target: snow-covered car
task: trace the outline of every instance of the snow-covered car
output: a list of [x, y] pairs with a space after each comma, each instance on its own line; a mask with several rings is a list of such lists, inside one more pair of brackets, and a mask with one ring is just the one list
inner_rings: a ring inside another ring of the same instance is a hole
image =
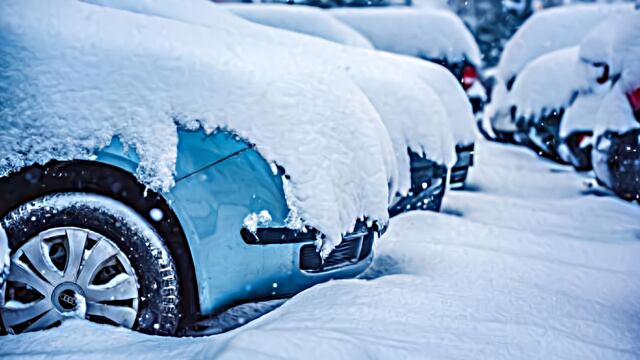
[[262, 24], [313, 36], [345, 45], [371, 49], [373, 49], [373, 45], [363, 36], [359, 33], [341, 22], [323, 10], [309, 6], [292, 6], [280, 4], [251, 4], [225, 3], [220, 5], [239, 16], [253, 22]]
[[[296, 54], [313, 54], [305, 59], [305, 65], [321, 68], [330, 64], [339, 64], [363, 92], [380, 115], [391, 136], [399, 169], [398, 193], [391, 207], [391, 213], [416, 209], [438, 209], [446, 186], [439, 176], [443, 169], [424, 171], [424, 162], [415, 163], [421, 170], [411, 175], [411, 153], [432, 162], [430, 166], [451, 168], [456, 160], [454, 144], [459, 144], [461, 161], [454, 165], [448, 179], [452, 187], [463, 187], [472, 160], [475, 137], [473, 113], [463, 90], [452, 75], [443, 67], [411, 57], [336, 44], [313, 37], [254, 24], [256, 34], [261, 34], [272, 43], [288, 49], [295, 49]], [[190, 9], [183, 9], [174, 1], [159, 1], [153, 4], [143, 5], [130, 1], [91, 0], [97, 3], [120, 7], [143, 13], [206, 26], [224, 32], [214, 15], [226, 17], [228, 21], [245, 21], [226, 12], [224, 6], [216, 6], [199, 1], [190, 3]], [[418, 173], [423, 180], [415, 178]]]
[[595, 89], [608, 88], [612, 89], [599, 101], [592, 156], [593, 166], [598, 181], [611, 189], [624, 199], [640, 201], [640, 29], [640, 9], [610, 18], [587, 36], [580, 45], [580, 58], [583, 63], [598, 70], [600, 76], [590, 81]]
[[364, 270], [372, 260], [372, 243], [388, 222], [388, 201], [395, 193], [397, 170], [388, 133], [367, 98], [345, 74], [331, 65], [309, 68], [281, 47], [248, 36], [256, 31], [238, 19], [227, 29], [224, 16], [212, 19], [228, 30], [220, 33], [198, 26], [72, 0], [10, 0], [0, 3], [0, 134], [0, 223], [6, 231], [11, 252], [11, 269], [2, 298], [0, 332], [18, 333], [50, 328], [69, 318], [82, 318], [156, 334], [175, 334], [201, 316], [208, 316], [240, 302], [289, 296], [321, 281], [355, 276]]
[[[439, 211], [445, 191], [448, 174], [454, 146], [452, 142], [447, 140], [452, 137], [451, 131], [446, 121], [447, 114], [443, 104], [431, 87], [423, 81], [416, 81], [413, 73], [398, 69], [402, 64], [394, 65], [403, 57], [398, 56], [394, 59], [380, 58], [378, 51], [351, 51], [348, 61], [351, 66], [350, 75], [359, 85], [379, 113], [391, 135], [399, 164], [406, 164], [407, 151], [409, 153], [410, 187], [407, 193], [398, 194], [390, 206], [390, 215], [394, 216], [400, 213], [418, 209]], [[354, 42], [336, 41], [336, 39], [352, 38], [355, 31], [345, 26], [344, 33], [340, 37], [335, 33], [336, 27], [332, 22], [339, 22], [322, 10], [304, 6], [285, 6], [270, 4], [234, 4], [222, 6], [238, 16], [259, 24], [310, 35], [346, 45]], [[468, 170], [468, 166], [453, 169], [453, 184], [464, 183]], [[316, 46], [324, 45], [311, 39], [306, 39]], [[386, 77], [387, 71], [393, 71], [394, 77]], [[406, 138], [413, 138], [408, 145]], [[405, 168], [401, 168], [401, 173], [406, 173]], [[298, 18], [304, 21], [291, 21]], [[327, 17], [333, 21], [324, 21]]]
[[[566, 137], [572, 145], [576, 140], [581, 144], [585, 141], [578, 135], [583, 134], [584, 128], [572, 129], [571, 125], [576, 125], [577, 110], [584, 105], [582, 101], [578, 104], [578, 108], [570, 112], [571, 118], [569, 123], [563, 125], [565, 112], [572, 107], [577, 98], [581, 96], [588, 96], [589, 88], [589, 68], [582, 65], [579, 60], [579, 46], [574, 46], [550, 52], [539, 57], [532, 61], [522, 70], [512, 86], [509, 105], [518, 131], [521, 135], [519, 140], [521, 144], [528, 146], [538, 154], [559, 162], [566, 161], [559, 155], [559, 149]], [[566, 143], [563, 150], [578, 150], [574, 147], [568, 147]], [[563, 131], [562, 137], [560, 131], [562, 125]]]
[[368, 8], [343, 8], [329, 9], [332, 15], [362, 34], [374, 44], [374, 48], [400, 54], [417, 57], [443, 65], [452, 72], [459, 81], [468, 95], [473, 107], [474, 113], [478, 113], [482, 110], [486, 97], [485, 90], [480, 80], [481, 58], [478, 46], [473, 36], [460, 18], [451, 11], [432, 8], [421, 8], [399, 7], [384, 8], [370, 7]]
[[[609, 16], [615, 14], [633, 11], [633, 4], [576, 4], [553, 8], [536, 12], [524, 23], [507, 43], [495, 70], [494, 83], [490, 96], [491, 101], [485, 108], [481, 124], [482, 132], [488, 135], [493, 140], [516, 143], [521, 142], [528, 143], [528, 135], [519, 131], [513, 118], [513, 113], [511, 105], [511, 92], [519, 75], [527, 65], [543, 55], [559, 50], [579, 45], [582, 39], [592, 30]], [[553, 89], [543, 89], [542, 93]]]

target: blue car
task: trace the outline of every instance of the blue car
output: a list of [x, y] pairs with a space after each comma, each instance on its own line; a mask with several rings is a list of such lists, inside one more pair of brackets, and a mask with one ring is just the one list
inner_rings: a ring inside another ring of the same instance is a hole
[[131, 328], [145, 333], [167, 335], [178, 334], [199, 319], [244, 302], [287, 297], [313, 285], [331, 279], [353, 277], [365, 270], [372, 260], [372, 243], [387, 224], [359, 223], [325, 259], [320, 258], [314, 242], [323, 235], [313, 228], [295, 230], [287, 227], [288, 208], [283, 190], [284, 169], [270, 166], [258, 153], [253, 145], [226, 131], [210, 133], [180, 129], [175, 185], [168, 193], [155, 193], [141, 185], [134, 175], [139, 161], [133, 149], [126, 149], [117, 137], [91, 161], [65, 161], [31, 166], [0, 180], [0, 217], [12, 251], [10, 272], [2, 299], [0, 331], [14, 334], [50, 328], [71, 317]]

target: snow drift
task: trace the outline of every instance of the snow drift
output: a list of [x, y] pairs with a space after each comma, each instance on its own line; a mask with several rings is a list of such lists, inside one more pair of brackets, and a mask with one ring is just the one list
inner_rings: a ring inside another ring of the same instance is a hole
[[363, 48], [372, 49], [373, 45], [363, 36], [351, 28], [342, 23], [323, 10], [308, 6], [294, 6], [278, 4], [223, 4], [224, 8], [243, 18], [256, 23], [319, 37], [331, 41], [345, 45]]
[[451, 62], [456, 62], [466, 60], [477, 66], [481, 65], [480, 51], [472, 35], [459, 17], [450, 11], [437, 9], [389, 8], [368, 8], [360, 9], [339, 8], [330, 10], [332, 15], [361, 33], [372, 42], [375, 48], [401, 54], [432, 59], [445, 59]]
[[167, 190], [172, 186], [177, 144], [176, 125], [213, 131], [220, 128], [229, 129], [253, 143], [264, 158], [283, 167], [291, 178], [290, 207], [299, 212], [305, 224], [316, 228], [327, 235], [322, 249], [325, 255], [341, 240], [341, 234], [351, 230], [358, 218], [387, 221], [388, 185], [397, 172], [388, 135], [377, 114], [365, 97], [337, 65], [310, 68], [279, 47], [253, 40], [254, 28], [244, 28], [242, 20], [225, 27], [225, 16], [211, 18], [222, 26], [218, 32], [203, 27], [96, 6], [72, 0], [41, 1], [33, 0], [12, 0], [0, 3], [0, 168], [3, 176], [22, 166], [57, 159], [86, 159], [116, 136], [135, 148], [141, 160], [137, 174], [141, 182], [155, 189]]

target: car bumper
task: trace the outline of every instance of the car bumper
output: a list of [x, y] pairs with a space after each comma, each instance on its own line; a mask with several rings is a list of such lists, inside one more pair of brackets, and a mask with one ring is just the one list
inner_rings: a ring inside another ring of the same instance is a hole
[[454, 165], [451, 170], [450, 183], [451, 189], [459, 189], [464, 188], [469, 169], [474, 163], [474, 144], [469, 144], [467, 145], [457, 145], [456, 148], [457, 159]]
[[446, 166], [437, 163], [410, 151], [411, 188], [406, 196], [398, 196], [389, 210], [390, 217], [394, 217], [400, 213], [417, 210], [440, 211], [441, 206], [446, 187], [447, 170]]

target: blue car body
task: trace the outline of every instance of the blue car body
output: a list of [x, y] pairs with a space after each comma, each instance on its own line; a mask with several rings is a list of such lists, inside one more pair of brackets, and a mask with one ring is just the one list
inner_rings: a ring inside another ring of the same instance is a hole
[[[365, 270], [372, 260], [373, 229], [368, 228], [346, 237], [334, 252], [340, 257], [326, 259], [332, 266], [309, 269], [301, 260], [317, 261], [314, 242], [315, 236], [307, 236], [303, 239], [283, 239], [282, 243], [250, 244], [241, 236], [245, 218], [250, 214], [268, 211], [271, 217], [269, 228], [289, 233], [285, 223], [289, 212], [284, 193], [281, 169], [275, 172], [251, 144], [226, 131], [219, 131], [209, 135], [201, 131], [180, 130], [175, 178], [177, 183], [171, 190], [162, 194], [178, 219], [188, 242], [193, 264], [201, 314], [210, 314], [241, 302], [287, 296], [329, 279], [353, 277]], [[126, 150], [117, 138], [110, 145], [99, 152], [96, 161], [118, 167], [134, 175], [138, 164], [138, 159], [133, 149]], [[352, 246], [354, 241], [359, 241], [356, 247]], [[364, 244], [365, 239], [372, 239]]]

